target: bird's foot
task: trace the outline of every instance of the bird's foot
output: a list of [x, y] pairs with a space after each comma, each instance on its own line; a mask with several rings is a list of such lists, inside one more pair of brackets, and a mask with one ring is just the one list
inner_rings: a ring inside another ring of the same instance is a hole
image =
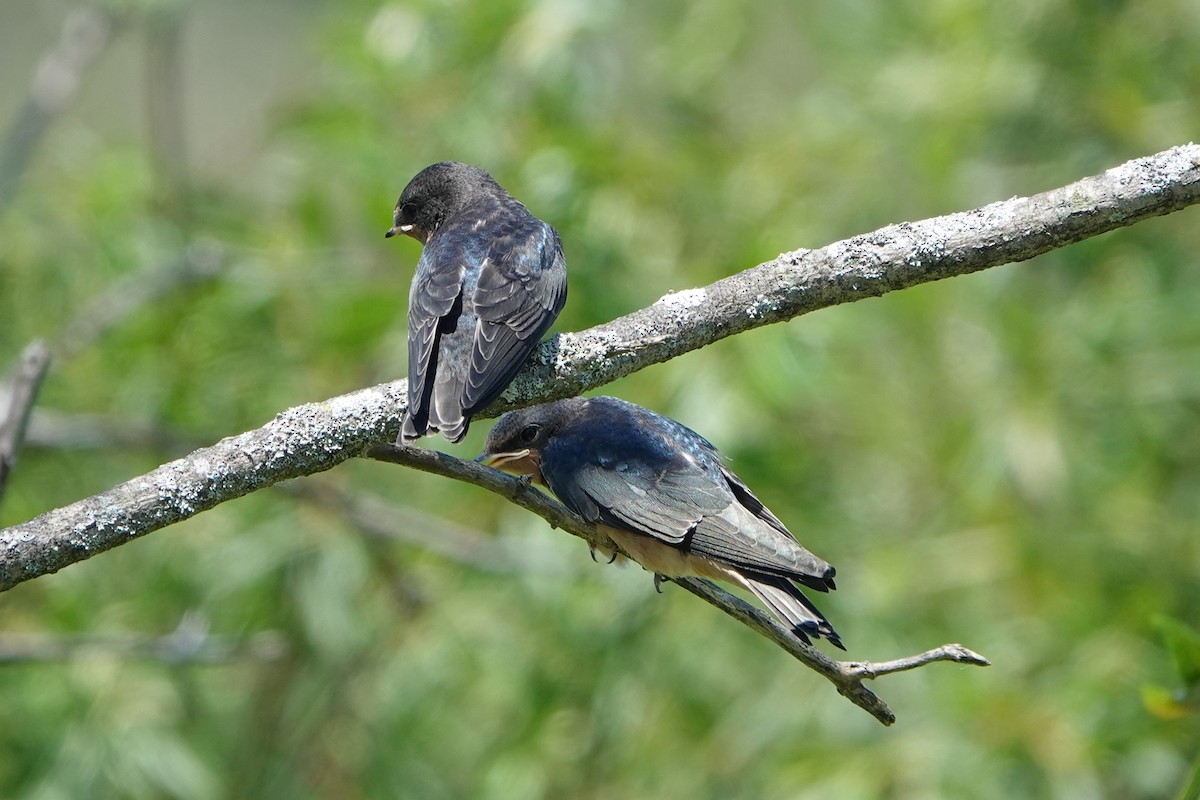
[[[599, 563], [596, 554], [597, 547], [596, 543], [588, 540], [589, 553], [593, 561]], [[613, 546], [609, 557], [606, 564], [610, 565], [615, 561], [619, 554], [618, 549], [614, 546]]]
[[662, 593], [661, 584], [665, 582], [669, 582], [673, 579], [660, 573], [654, 573], [654, 587], [657, 593]]

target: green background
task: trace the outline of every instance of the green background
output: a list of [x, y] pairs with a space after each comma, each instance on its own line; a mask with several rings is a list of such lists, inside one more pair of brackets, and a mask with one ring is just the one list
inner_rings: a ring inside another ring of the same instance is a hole
[[[837, 308], [726, 340], [602, 389], [673, 416], [706, 435], [808, 547], [837, 565], [839, 592], [817, 598], [856, 659], [885, 660], [957, 640], [993, 659], [990, 669], [935, 665], [875, 683], [900, 719], [888, 730], [768, 642], [673, 586], [656, 596], [646, 572], [593, 564], [581, 542], [477, 488], [366, 461], [253, 495], [0, 596], [0, 641], [66, 646], [43, 660], [0, 663], [0, 798], [870, 798], [1171, 798], [1182, 789], [1200, 752], [1200, 718], [1169, 698], [1182, 684], [1155, 621], [1200, 622], [1200, 276], [1200, 218], [1194, 208], [1013, 265]], [[282, 409], [404, 376], [406, 291], [420, 246], [383, 238], [397, 194], [420, 167], [447, 158], [479, 164], [563, 235], [572, 289], [556, 331], [580, 330], [795, 249], [1053, 187], [1195, 138], [1200, 122], [1200, 5], [1193, 1], [844, 2], [612, 1], [218, 2], [105, 4], [122, 22], [69, 107], [41, 139], [0, 219], [0, 371], [37, 335], [57, 348], [30, 439], [0, 509], [6, 525], [95, 493], [199, 446], [262, 424]], [[52, 0], [6, 0], [0, 32], [0, 125], [15, 120], [41, 54], [53, 45], [73, 4]], [[183, 648], [148, 657], [135, 642], [172, 633], [181, 624], [213, 639], [262, 645], [220, 664], [199, 663]], [[490, 424], [482, 421], [453, 453], [475, 456]], [[352, 521], [346, 503], [370, 503], [371, 520]]]

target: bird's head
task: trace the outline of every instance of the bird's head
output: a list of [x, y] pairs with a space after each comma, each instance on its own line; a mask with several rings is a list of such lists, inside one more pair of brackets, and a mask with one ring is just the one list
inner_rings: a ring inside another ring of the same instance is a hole
[[457, 212], [481, 194], [503, 191], [487, 172], [477, 167], [456, 162], [439, 162], [424, 169], [415, 176], [404, 189], [395, 206], [392, 226], [384, 236], [389, 238], [398, 234], [408, 235], [425, 244], [446, 218]]
[[550, 440], [573, 414], [582, 397], [512, 411], [502, 415], [489, 433], [483, 452], [476, 460], [488, 466], [520, 475], [530, 475], [537, 483], [544, 483], [541, 473], [541, 455]]

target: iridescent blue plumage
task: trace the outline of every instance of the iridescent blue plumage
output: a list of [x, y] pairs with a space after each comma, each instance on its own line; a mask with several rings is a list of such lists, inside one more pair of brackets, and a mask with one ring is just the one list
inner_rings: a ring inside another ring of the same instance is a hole
[[444, 162], [428, 167], [412, 179], [400, 197], [388, 236], [403, 232], [424, 243], [409, 294], [409, 396], [400, 439], [406, 443], [435, 430], [456, 443], [465, 435], [472, 415], [494, 401], [504, 391], [561, 310], [566, 300], [565, 261], [557, 232], [505, 192], [485, 171], [465, 164]]
[[751, 591], [801, 638], [824, 637], [840, 648], [842, 642], [830, 624], [795, 584], [823, 592], [835, 588], [833, 567], [807, 550], [726, 465], [708, 440], [676, 421], [615, 397], [571, 398], [504, 414], [491, 431], [481, 461], [530, 475], [546, 485], [572, 512], [601, 525], [621, 550], [658, 575], [668, 577], [695, 575], [730, 581]]

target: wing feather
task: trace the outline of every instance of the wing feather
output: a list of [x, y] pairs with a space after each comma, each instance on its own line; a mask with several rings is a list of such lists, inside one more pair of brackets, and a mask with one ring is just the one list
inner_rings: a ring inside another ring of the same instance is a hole
[[656, 415], [642, 420], [622, 418], [630, 414], [650, 414], [642, 409], [632, 410], [624, 405], [612, 408], [612, 416], [598, 416], [588, 435], [560, 433], [542, 453], [542, 474], [556, 495], [584, 518], [641, 533], [699, 556], [711, 557], [733, 567], [793, 579], [822, 592], [833, 588], [833, 567], [801, 546], [782, 524], [719, 459], [711, 444], [686, 428]]
[[466, 264], [452, 249], [428, 246], [422, 252], [410, 290], [408, 318], [408, 411], [405, 417], [403, 437], [411, 439], [423, 434], [430, 414], [430, 403], [436, 374], [439, 332], [445, 318], [453, 313], [460, 303]]
[[494, 240], [471, 300], [478, 318], [463, 399], [464, 409], [471, 413], [491, 403], [503, 392], [560, 312], [566, 300], [566, 269], [559, 237], [552, 227], [531, 216], [523, 215]]

